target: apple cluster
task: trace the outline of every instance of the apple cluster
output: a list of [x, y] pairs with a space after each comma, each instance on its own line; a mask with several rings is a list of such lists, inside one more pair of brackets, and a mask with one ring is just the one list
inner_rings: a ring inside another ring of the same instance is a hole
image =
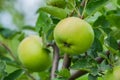
[[[75, 17], [69, 17], [60, 21], [56, 26], [54, 30], [54, 39], [56, 43], [60, 50], [66, 53], [73, 55], [77, 55], [83, 53], [89, 49], [92, 44], [94, 40], [94, 33], [92, 28], [90, 24], [89, 24], [85, 21], [79, 18]], [[33, 72], [43, 71], [47, 69], [51, 64], [52, 62], [51, 57], [48, 50], [43, 47], [43, 43], [41, 38], [40, 37], [35, 35], [32, 35], [28, 37], [22, 40], [23, 41], [19, 44], [18, 51], [18, 56], [23, 65], [29, 70]]]

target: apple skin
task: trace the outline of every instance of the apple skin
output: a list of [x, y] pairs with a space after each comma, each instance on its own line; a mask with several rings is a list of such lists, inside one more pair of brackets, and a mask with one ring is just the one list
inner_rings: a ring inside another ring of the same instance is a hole
[[108, 71], [106, 75], [104, 77], [105, 80], [120, 80], [120, 66], [115, 66], [117, 67], [114, 67], [112, 71]]
[[94, 40], [94, 32], [90, 24], [89, 24], [85, 21], [79, 18], [75, 17], [70, 17], [66, 18], [60, 21], [56, 26], [54, 30], [54, 38], [57, 45], [60, 49], [63, 52], [73, 55], [84, 53], [86, 51], [90, 48]]
[[29, 71], [36, 72], [43, 71], [47, 69], [51, 64], [51, 55], [50, 57], [49, 52], [46, 48], [45, 50], [42, 45], [44, 44], [42, 44], [42, 40], [39, 36], [33, 35], [30, 36], [24, 39], [23, 40], [19, 45], [18, 48], [18, 56], [21, 62]]

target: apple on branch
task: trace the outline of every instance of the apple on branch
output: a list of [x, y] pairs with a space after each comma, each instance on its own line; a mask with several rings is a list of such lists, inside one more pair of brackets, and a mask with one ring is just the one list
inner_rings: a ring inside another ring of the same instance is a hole
[[51, 64], [51, 57], [49, 53], [49, 50], [48, 50], [44, 48], [43, 47], [42, 39], [38, 36], [34, 35], [32, 35], [24, 39], [23, 40], [19, 45], [18, 50], [18, 56], [23, 65], [30, 71], [35, 72], [43, 71], [47, 69]]
[[75, 17], [70, 17], [66, 18], [60, 21], [56, 26], [54, 30], [54, 38], [56, 43], [60, 50], [66, 53], [74, 55], [76, 54], [80, 54], [86, 52], [91, 46], [94, 40], [94, 32], [90, 24], [83, 20], [79, 18]]

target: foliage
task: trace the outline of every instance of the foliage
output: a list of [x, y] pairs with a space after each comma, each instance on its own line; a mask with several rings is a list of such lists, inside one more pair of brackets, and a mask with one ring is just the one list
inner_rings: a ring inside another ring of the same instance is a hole
[[[118, 0], [65, 0], [65, 2], [64, 7], [58, 7], [54, 5], [46, 4], [46, 6], [42, 7], [39, 8], [37, 12], [38, 16], [35, 27], [27, 26], [23, 27], [13, 31], [4, 27], [3, 25], [0, 25], [0, 80], [34, 80], [34, 78], [37, 80], [49, 80], [50, 78], [52, 68], [49, 69], [44, 72], [39, 72], [31, 73], [27, 71], [19, 61], [17, 57], [17, 50], [16, 48], [20, 42], [26, 35], [23, 30], [28, 30], [36, 32], [40, 36], [42, 37], [44, 43], [44, 47], [45, 47], [51, 50], [51, 54], [54, 55], [56, 51], [54, 50], [56, 49], [54, 40], [53, 33], [54, 28], [58, 22], [62, 19], [67, 17], [74, 16], [82, 18], [86, 21], [91, 24], [94, 30], [95, 36], [94, 42], [90, 49], [84, 54], [77, 55], [73, 56], [69, 56], [71, 60], [70, 59], [71, 63], [69, 66], [65, 68], [61, 67], [64, 62], [63, 55], [60, 50], [59, 53], [59, 57], [60, 57], [58, 69], [54, 72], [56, 76], [53, 80], [70, 80], [70, 79], [76, 71], [77, 70], [81, 70], [82, 72], [86, 72], [88, 73], [87, 80], [96, 80], [99, 78], [97, 77], [102, 77], [106, 72], [115, 66], [116, 66], [120, 65], [120, 1]], [[4, 0], [0, 0], [0, 11], [4, 10], [3, 6], [5, 6]], [[15, 24], [19, 26], [22, 24], [22, 22], [19, 23], [21, 24], [17, 23]], [[23, 16], [18, 13], [18, 16]], [[60, 59], [61, 60], [63, 61], [61, 63]], [[78, 76], [81, 77], [81, 75]], [[74, 80], [76, 80], [75, 79], [71, 79]], [[75, 78], [77, 79], [78, 77]]]

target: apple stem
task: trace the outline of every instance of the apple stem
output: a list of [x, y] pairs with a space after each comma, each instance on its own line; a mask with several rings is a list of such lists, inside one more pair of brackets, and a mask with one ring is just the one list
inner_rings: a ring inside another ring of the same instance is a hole
[[53, 63], [51, 73], [51, 80], [53, 80], [56, 76], [55, 72], [58, 70], [59, 58], [59, 49], [55, 43], [54, 44], [52, 47], [53, 47]]
[[69, 69], [69, 67], [71, 64], [71, 59], [69, 55], [67, 54], [65, 54], [64, 57], [63, 62], [64, 60], [62, 67], [62, 68], [66, 68]]

